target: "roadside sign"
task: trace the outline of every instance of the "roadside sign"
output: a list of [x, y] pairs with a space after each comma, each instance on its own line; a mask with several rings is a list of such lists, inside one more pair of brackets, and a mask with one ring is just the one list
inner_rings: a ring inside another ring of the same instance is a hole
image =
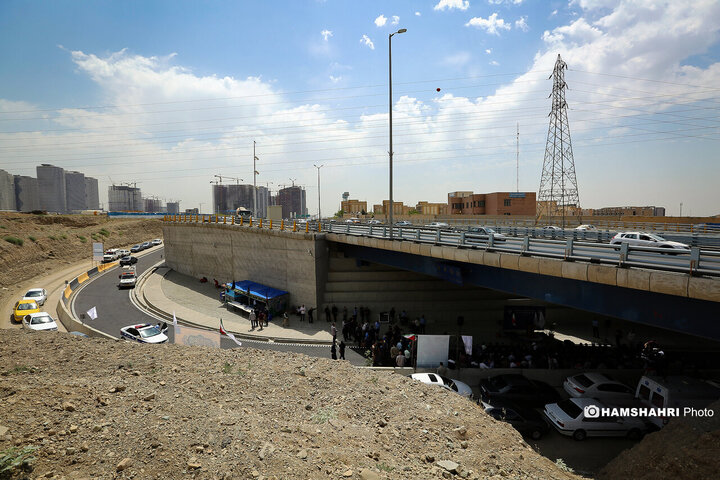
[[104, 251], [103, 247], [103, 243], [98, 242], [94, 242], [92, 245], [93, 257], [93, 261], [102, 261], [103, 259]]

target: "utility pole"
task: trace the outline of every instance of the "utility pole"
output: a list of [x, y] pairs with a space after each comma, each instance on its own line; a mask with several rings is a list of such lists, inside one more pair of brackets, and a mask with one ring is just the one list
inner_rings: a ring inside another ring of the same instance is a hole
[[318, 192], [318, 222], [320, 222], [321, 218], [321, 207], [320, 186], [320, 169], [325, 165], [322, 165], [318, 166], [314, 164], [314, 166], [317, 170]]
[[392, 119], [392, 107], [393, 103], [392, 86], [392, 58], [391, 54], [392, 38], [395, 34], [400, 34], [405, 33], [408, 29], [402, 28], [396, 32], [389, 34], [388, 41], [389, 48], [388, 52], [389, 78], [389, 217], [387, 217], [389, 222], [389, 236], [392, 241], [393, 235], [393, 169], [393, 139], [392, 128], [393, 124]]
[[256, 143], [257, 142], [253, 141], [253, 217], [256, 217], [257, 211], [257, 195], [256, 180], [256, 176], [258, 173], [256, 169], [256, 163], [259, 159], [256, 155]]
[[681, 201], [680, 206], [680, 215], [678, 216], [682, 217], [682, 210], [683, 204]]
[[553, 73], [549, 78], [553, 78], [552, 105], [543, 166], [538, 198], [539, 206], [536, 221], [542, 217], [551, 217], [553, 205], [561, 207], [562, 227], [565, 228], [565, 219], [567, 206], [572, 206], [579, 211], [579, 196], [567, 112], [567, 104], [565, 98], [565, 92], [567, 85], [564, 80], [564, 71], [568, 67], [558, 54]]
[[519, 121], [517, 124], [516, 146], [516, 191], [519, 192]]

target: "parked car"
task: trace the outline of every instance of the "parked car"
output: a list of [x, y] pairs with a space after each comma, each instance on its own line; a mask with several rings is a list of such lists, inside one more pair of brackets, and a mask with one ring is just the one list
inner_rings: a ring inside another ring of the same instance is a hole
[[141, 343], [156, 344], [169, 342], [166, 333], [168, 328], [166, 324], [160, 325], [154, 325], [147, 323], [146, 324], [132, 325], [121, 328], [121, 338], [134, 341]]
[[501, 374], [481, 380], [480, 385], [480, 392], [482, 400], [487, 403], [492, 404], [499, 402], [510, 402], [521, 405], [531, 407], [541, 407], [547, 404], [560, 400], [560, 396], [556, 390], [548, 384], [538, 381], [529, 379], [519, 374]]
[[120, 274], [119, 277], [120, 280], [118, 284], [118, 288], [122, 289], [123, 288], [134, 288], [136, 284], [136, 275], [134, 271], [128, 271]]
[[595, 398], [612, 405], [633, 403], [634, 394], [634, 390], [630, 387], [620, 382], [615, 381], [609, 376], [599, 373], [584, 373], [567, 377], [563, 384], [564, 390], [572, 397], [586, 397]]
[[586, 224], [582, 224], [575, 228], [574, 230], [579, 231], [596, 231], [599, 229], [593, 225]]
[[534, 440], [538, 440], [549, 431], [550, 427], [543, 417], [543, 415], [534, 409], [510, 403], [499, 403], [492, 405], [483, 402], [482, 404], [488, 414], [497, 420], [506, 422], [510, 424], [522, 434], [528, 436]]
[[641, 417], [631, 417], [594, 415], [590, 412], [599, 412], [603, 408], [609, 408], [599, 400], [590, 398], [571, 398], [555, 403], [545, 405], [544, 414], [554, 428], [562, 435], [571, 436], [576, 440], [581, 441], [590, 436], [613, 436], [626, 437], [639, 440], [648, 429], [647, 423]]
[[38, 304], [33, 300], [28, 299], [24, 299], [17, 302], [16, 303], [13, 310], [13, 318], [16, 322], [20, 323], [25, 316], [34, 313], [39, 313], [40, 311]]
[[153, 247], [151, 246], [153, 245], [149, 242], [144, 242], [142, 245], [143, 250], [146, 249]]
[[155, 239], [151, 242], [153, 246], [161, 245], [162, 243], [162, 239]]
[[130, 255], [131, 252], [128, 250], [124, 250], [124, 249], [122, 250], [118, 250], [118, 258], [122, 258], [126, 256]]
[[58, 327], [56, 321], [46, 312], [30, 313], [24, 317], [22, 323], [23, 327], [31, 330], [40, 331], [57, 331]]
[[[641, 377], [636, 388], [635, 396], [644, 408], [682, 408], [687, 407], [701, 409], [720, 398], [720, 387], [715, 383], [696, 378], [684, 376], [670, 376], [664, 377], [648, 375]], [[668, 422], [668, 417], [655, 416], [647, 419], [660, 429]]]
[[410, 375], [410, 378], [420, 381], [427, 384], [436, 385], [447, 390], [452, 391], [466, 397], [470, 398], [472, 395], [472, 389], [466, 384], [458, 380], [452, 379], [433, 373], [418, 373]]
[[137, 244], [137, 245], [132, 246], [130, 250], [131, 253], [136, 253], [142, 251], [143, 249], [141, 244]]
[[664, 248], [676, 250], [684, 250], [689, 251], [690, 247], [683, 243], [673, 241], [669, 241], [655, 234], [639, 232], [619, 232], [611, 239], [610, 244], [613, 245], [619, 245], [623, 243], [626, 243], [632, 246]]
[[47, 299], [47, 293], [45, 289], [41, 288], [34, 288], [27, 291], [23, 297], [23, 300], [33, 300], [40, 306], [44, 305]]
[[482, 226], [472, 226], [467, 229], [467, 233], [479, 235], [484, 237], [488, 237], [492, 234], [495, 241], [503, 242], [507, 240], [507, 236], [503, 234], [496, 231], [490, 227]]
[[119, 262], [120, 266], [128, 266], [136, 264], [138, 260], [137, 257], [131, 256], [129, 255], [122, 258], [121, 258]]

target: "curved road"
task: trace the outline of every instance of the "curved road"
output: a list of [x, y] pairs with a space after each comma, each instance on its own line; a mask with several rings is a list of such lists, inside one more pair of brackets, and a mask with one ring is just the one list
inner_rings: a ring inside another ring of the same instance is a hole
[[[130, 300], [131, 289], [120, 290], [117, 286], [120, 269], [115, 268], [92, 279], [87, 283], [75, 294], [72, 306], [77, 317], [96, 306], [98, 317], [95, 321], [86, 320], [95, 328], [116, 338], [120, 338], [120, 329], [126, 325], [145, 323], [156, 323], [160, 320], [138, 309]], [[242, 347], [238, 347], [229, 337], [221, 336], [221, 348], [243, 348], [247, 347], [261, 349], [300, 353], [313, 357], [330, 358], [330, 347], [326, 345], [272, 343], [242, 339]], [[162, 259], [163, 247], [154, 247], [154, 251], [145, 255], [137, 257], [136, 271], [138, 276], [157, 263]], [[355, 365], [365, 365], [365, 359], [350, 348], [346, 348], [346, 359]], [[170, 344], [174, 341], [174, 333], [171, 327], [168, 332]]]

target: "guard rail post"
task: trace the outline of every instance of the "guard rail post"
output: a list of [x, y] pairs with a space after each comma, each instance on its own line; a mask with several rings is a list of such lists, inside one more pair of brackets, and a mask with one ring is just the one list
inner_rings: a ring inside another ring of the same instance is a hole
[[305, 231], [305, 233], [309, 233], [309, 222], [306, 221], [305, 226], [306, 226]]
[[259, 219], [258, 228], [262, 228], [263, 219], [261, 218]]
[[240, 218], [240, 226], [243, 226], [244, 221], [244, 217], [242, 215]]
[[620, 267], [624, 267], [628, 259], [629, 249], [629, 244], [625, 242], [623, 242], [620, 247], [619, 260], [619, 265]]
[[695, 246], [691, 247], [690, 256], [690, 275], [696, 274], [700, 267], [700, 248]]
[[[436, 232], [436, 244], [440, 244], [441, 240], [441, 230], [439, 227]], [[401, 231], [402, 233], [402, 228]]]
[[528, 255], [530, 247], [530, 237], [528, 236], [523, 237], [523, 242], [521, 250], [521, 254], [524, 255]]
[[492, 233], [490, 233], [488, 239], [488, 248], [491, 248], [495, 246], [495, 241], [494, 234]]
[[459, 245], [465, 245], [466, 241], [466, 233], [465, 231], [461, 231], [460, 234]]
[[322, 222], [318, 221], [318, 231], [319, 233], [322, 232]]
[[573, 247], [574, 239], [570, 238], [566, 240], [565, 255], [565, 260], [567, 261], [571, 261], [573, 256]]
[[281, 219], [281, 223], [280, 227], [281, 231], [284, 231], [284, 219]]
[[348, 224], [350, 223], [346, 224], [346, 233], [349, 234], [350, 234], [350, 224]]
[[295, 219], [293, 222], [293, 232], [297, 232], [297, 225]]
[[387, 236], [387, 226], [384, 225], [383, 228], [383, 238], [386, 238]]
[[234, 225], [235, 223], [235, 217], [233, 214], [231, 217], [231, 225]]
[[253, 222], [253, 218], [251, 215], [249, 222], [249, 227], [252, 227]]
[[217, 213], [215, 216], [215, 223], [217, 224], [219, 223], [219, 219]]
[[417, 228], [416, 231], [416, 241], [419, 243], [421, 239], [420, 237], [420, 233], [421, 233], [419, 228]]
[[272, 223], [272, 219], [269, 219], [269, 228], [271, 231], [273, 227]]

